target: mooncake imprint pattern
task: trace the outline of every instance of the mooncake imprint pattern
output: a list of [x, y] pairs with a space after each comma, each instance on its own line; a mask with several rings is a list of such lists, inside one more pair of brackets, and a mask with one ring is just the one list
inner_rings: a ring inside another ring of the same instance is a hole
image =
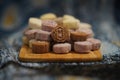
[[62, 17], [57, 17], [55, 14], [51, 13], [46, 13], [48, 14], [44, 14], [39, 18], [30, 18], [28, 23], [28, 27], [26, 31], [24, 33], [23, 39], [23, 43], [31, 48], [33, 53], [45, 53], [49, 52], [60, 53], [68, 53], [72, 51], [72, 52], [83, 53], [88, 53], [93, 50], [93, 51], [96, 50], [100, 49], [101, 43], [101, 41], [97, 39], [94, 39], [94, 34], [92, 30], [92, 26], [90, 24], [86, 23], [80, 22], [81, 21], [73, 16], [69, 15], [65, 15]]
[[70, 36], [69, 35], [69, 31], [64, 27], [59, 26], [57, 27], [52, 31], [51, 35], [54, 41], [57, 42], [64, 42], [68, 40]]

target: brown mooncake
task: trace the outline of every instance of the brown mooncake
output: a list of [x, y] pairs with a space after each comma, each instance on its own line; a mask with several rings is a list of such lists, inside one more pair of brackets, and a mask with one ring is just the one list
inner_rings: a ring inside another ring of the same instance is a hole
[[70, 34], [67, 28], [61, 26], [57, 26], [56, 28], [52, 30], [51, 35], [52, 39], [56, 42], [64, 42], [69, 40], [70, 38]]
[[70, 37], [72, 41], [85, 41], [87, 39], [88, 35], [86, 33], [82, 32], [72, 31]]
[[50, 51], [49, 48], [49, 44], [50, 46], [49, 42], [43, 41], [35, 41], [33, 42], [32, 43], [32, 52], [35, 53], [46, 53]]

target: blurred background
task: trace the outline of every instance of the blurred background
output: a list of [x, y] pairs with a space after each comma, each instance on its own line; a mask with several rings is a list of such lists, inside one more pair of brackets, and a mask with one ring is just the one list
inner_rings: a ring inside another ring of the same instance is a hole
[[[81, 22], [85, 22], [89, 23], [93, 26], [92, 28], [95, 33], [95, 37], [102, 40], [106, 40], [117, 45], [118, 46], [120, 46], [120, 19], [120, 1], [118, 0], [0, 0], [0, 48], [8, 48], [12, 47], [14, 49], [19, 52], [20, 45], [22, 44], [21, 39], [22, 34], [23, 30], [27, 27], [29, 17], [41, 17], [39, 16], [45, 13], [52, 12], [58, 15], [59, 16], [61, 16], [65, 14], [69, 14], [74, 16], [80, 19]], [[103, 66], [99, 69], [98, 66], [94, 67], [88, 67], [90, 66], [85, 67], [77, 66], [67, 66], [67, 69], [63, 69], [58, 66], [54, 66], [49, 69], [45, 68], [46, 69], [33, 69], [25, 67], [15, 64], [7, 64], [9, 65], [5, 65], [5, 67], [0, 68], [0, 80], [115, 80], [120, 78], [119, 76], [120, 70], [120, 66], [119, 64]], [[50, 76], [52, 75], [56, 75], [58, 72], [59, 76]]]

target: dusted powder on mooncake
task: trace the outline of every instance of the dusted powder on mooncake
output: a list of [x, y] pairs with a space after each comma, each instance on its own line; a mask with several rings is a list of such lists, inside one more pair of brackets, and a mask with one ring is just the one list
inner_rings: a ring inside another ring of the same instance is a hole
[[96, 50], [100, 49], [101, 43], [101, 41], [97, 39], [91, 38], [89, 38], [86, 40], [92, 43], [92, 50]]
[[57, 23], [55, 21], [51, 20], [43, 20], [42, 23], [42, 29], [41, 27], [42, 30], [51, 32], [57, 25]]
[[40, 30], [37, 32], [36, 31], [36, 35], [35, 39], [42, 41], [50, 41], [51, 40], [50, 35], [51, 33], [46, 31]]
[[74, 51], [76, 52], [83, 53], [81, 52], [85, 53], [90, 52], [92, 48], [92, 43], [91, 43], [87, 41], [82, 41], [80, 42], [79, 40], [78, 42], [74, 42]]
[[67, 43], [60, 43], [53, 45], [53, 52], [58, 53], [67, 53], [71, 51], [71, 44]]
[[31, 39], [35, 39], [36, 33], [38, 30], [36, 29], [32, 30], [28, 30], [23, 34], [30, 40]]

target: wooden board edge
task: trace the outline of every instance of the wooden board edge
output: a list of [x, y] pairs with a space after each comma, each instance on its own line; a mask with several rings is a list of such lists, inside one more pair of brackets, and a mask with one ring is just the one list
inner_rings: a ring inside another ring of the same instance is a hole
[[[57, 60], [59, 59], [54, 60], [56, 59], [52, 60], [54, 59], [48, 59], [47, 61], [47, 59], [33, 58], [29, 57], [27, 53], [28, 52], [22, 52], [27, 50], [24, 50], [28, 48], [27, 47], [23, 45], [20, 51], [18, 58], [20, 61], [27, 62], [87, 62], [100, 61], [104, 58], [103, 57], [100, 51], [101, 50], [94, 51], [92, 52], [96, 53], [97, 56], [95, 58], [89, 59], [85, 58], [87, 59], [74, 59], [76, 60], [72, 59], [71, 60], [69, 59], [65, 59]], [[68, 52], [68, 54], [69, 54], [69, 53]], [[98, 58], [98, 56], [99, 56], [99, 57]]]

